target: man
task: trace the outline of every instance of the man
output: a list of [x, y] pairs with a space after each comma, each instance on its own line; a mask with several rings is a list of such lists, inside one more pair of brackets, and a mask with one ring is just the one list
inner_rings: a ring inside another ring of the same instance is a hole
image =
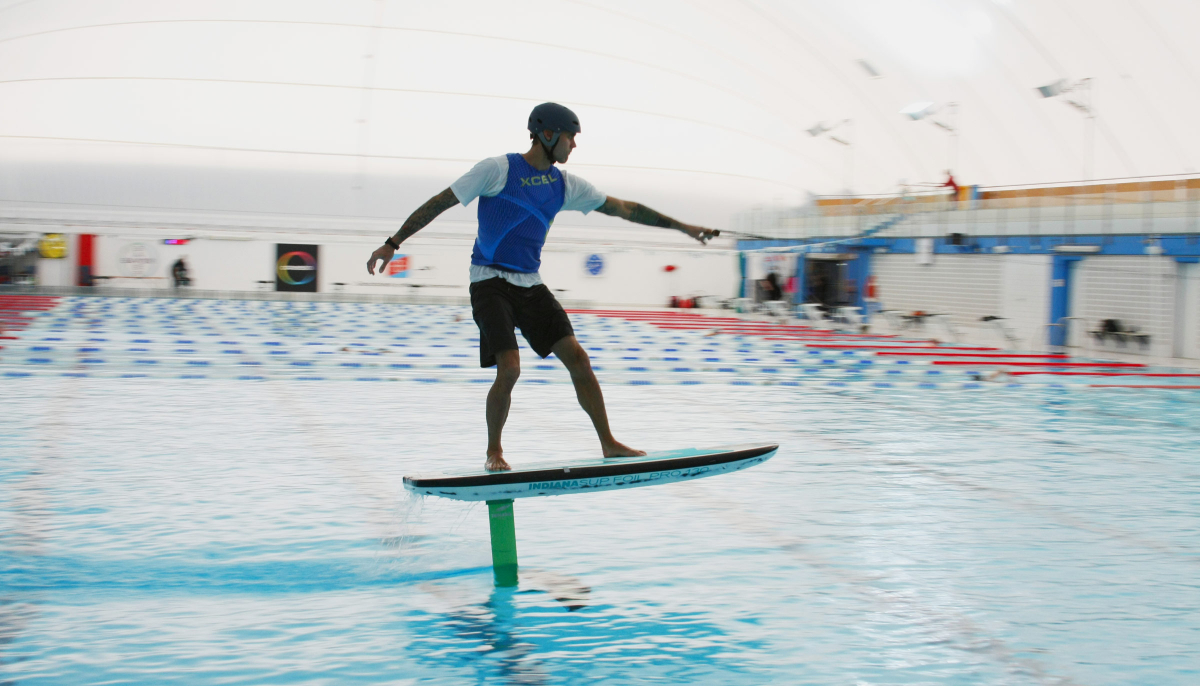
[[764, 300], [771, 301], [782, 299], [783, 293], [782, 289], [779, 283], [779, 275], [773, 270], [767, 274], [766, 278], [760, 281], [760, 286], [763, 292]]
[[173, 264], [171, 270], [174, 286], [177, 289], [183, 286], [190, 285], [190, 279], [185, 261], [186, 256], [181, 256]]
[[952, 202], [957, 202], [960, 187], [953, 175], [951, 170], [947, 169], [945, 172], [947, 176], [947, 180], [939, 187], [945, 187], [950, 189], [950, 193], [949, 200]]
[[565, 163], [576, 146], [575, 136], [582, 130], [574, 112], [553, 102], [535, 107], [527, 122], [532, 141], [529, 151], [486, 159], [414, 212], [395, 235], [373, 252], [367, 264], [369, 274], [389, 263], [399, 245], [447, 209], [459, 203], [467, 207], [478, 196], [478, 233], [473, 250], [470, 272], [473, 317], [480, 330], [481, 367], [497, 366], [497, 375], [487, 397], [486, 412], [488, 435], [486, 470], [507, 470], [500, 437], [509, 411], [512, 390], [521, 372], [514, 328], [519, 328], [533, 350], [543, 358], [555, 353], [569, 371], [580, 404], [592, 420], [605, 457], [636, 456], [646, 454], [615, 440], [610, 429], [601, 391], [588, 356], [575, 337], [568, 316], [538, 275], [541, 250], [555, 215], [562, 210], [597, 211], [645, 225], [680, 230], [704, 244], [720, 232], [678, 222], [640, 204], [604, 195], [588, 182], [556, 168], [554, 163]]

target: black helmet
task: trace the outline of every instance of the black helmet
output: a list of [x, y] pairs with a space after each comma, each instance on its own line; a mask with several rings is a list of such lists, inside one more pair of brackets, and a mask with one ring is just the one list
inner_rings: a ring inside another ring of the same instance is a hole
[[[570, 109], [556, 103], [548, 102], [536, 106], [530, 114], [528, 122], [528, 129], [541, 143], [549, 148], [554, 148], [562, 132], [579, 133], [581, 129], [578, 118]], [[545, 130], [553, 131], [553, 136], [548, 139], [543, 135]]]

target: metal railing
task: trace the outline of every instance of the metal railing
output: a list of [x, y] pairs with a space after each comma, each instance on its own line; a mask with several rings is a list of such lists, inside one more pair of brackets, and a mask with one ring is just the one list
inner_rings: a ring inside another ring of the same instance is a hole
[[970, 235], [1047, 235], [1200, 234], [1200, 177], [1156, 177], [1143, 180], [1122, 180], [1084, 185], [1024, 186], [981, 188], [969, 198], [952, 198], [945, 190], [872, 196], [822, 197], [804, 208], [782, 209], [757, 209], [739, 214], [735, 219], [735, 230], [783, 239], [839, 238], [860, 235], [889, 217], [905, 219], [891, 223], [880, 235], [913, 237], [936, 236], [954, 232]]
[[[1078, 342], [1073, 343], [1076, 337], [1076, 332], [1072, 322], [1083, 322], [1087, 321], [1082, 317], [1072, 316], [1060, 317], [1059, 320], [1045, 325], [1045, 343], [1048, 350], [1065, 352], [1067, 348], [1076, 347], [1080, 347]], [[1063, 330], [1063, 335], [1062, 344], [1060, 345], [1053, 343], [1053, 332], [1057, 330]]]

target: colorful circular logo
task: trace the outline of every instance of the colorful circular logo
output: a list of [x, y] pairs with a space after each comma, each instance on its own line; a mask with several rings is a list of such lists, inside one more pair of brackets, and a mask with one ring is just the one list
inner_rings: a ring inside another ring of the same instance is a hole
[[[277, 262], [277, 276], [283, 283], [294, 286], [303, 285], [314, 281], [316, 273], [316, 260], [308, 252], [294, 251], [282, 255]], [[301, 263], [293, 263], [293, 258], [298, 259]]]

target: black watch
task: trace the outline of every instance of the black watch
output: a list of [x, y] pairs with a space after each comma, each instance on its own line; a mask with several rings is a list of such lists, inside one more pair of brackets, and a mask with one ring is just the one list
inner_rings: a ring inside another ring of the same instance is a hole
[[400, 245], [390, 236], [385, 240], [385, 244], [389, 246], [395, 250], [399, 250]]

